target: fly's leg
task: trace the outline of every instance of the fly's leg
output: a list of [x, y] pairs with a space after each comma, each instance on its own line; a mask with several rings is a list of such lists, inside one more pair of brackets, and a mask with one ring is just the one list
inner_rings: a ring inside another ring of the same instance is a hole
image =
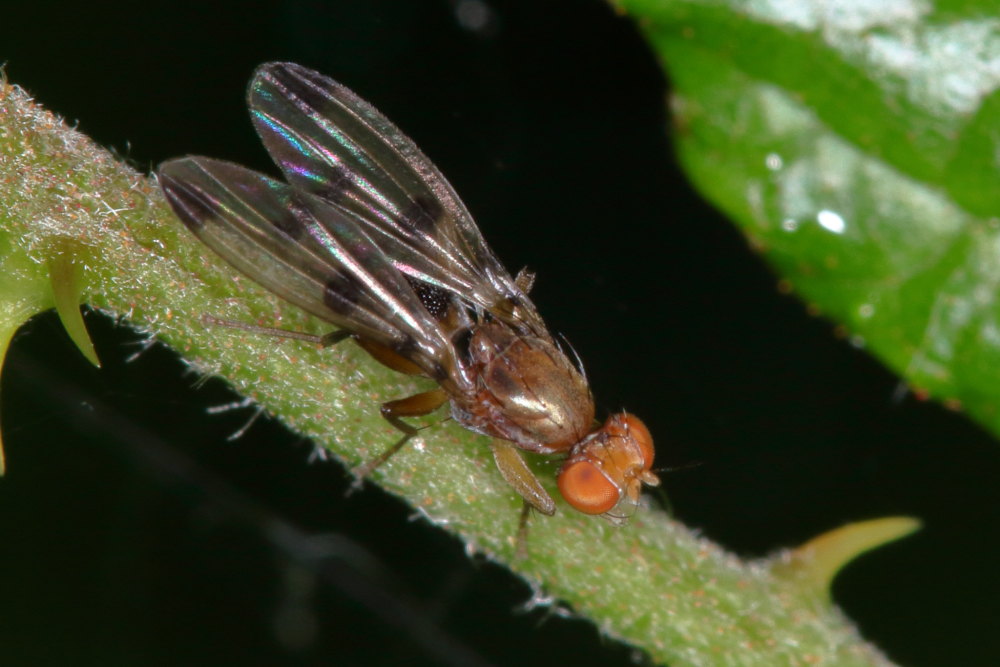
[[342, 329], [336, 330], [319, 337], [318, 343], [323, 347], [329, 347], [347, 338], [352, 337], [352, 335], [349, 331]]
[[[219, 318], [206, 314], [201, 317], [202, 324], [240, 330], [254, 334], [308, 342], [325, 347], [335, 344], [346, 338], [351, 336], [350, 332], [340, 329], [321, 336], [298, 331], [250, 324], [243, 322]], [[264, 412], [263, 407], [258, 407], [252, 417], [240, 428], [229, 436], [227, 440], [232, 441], [241, 438]], [[221, 406], [214, 408], [209, 408], [209, 413], [218, 412], [235, 407], [245, 407], [250, 405], [249, 398], [231, 406]]]
[[[406, 442], [418, 433], [419, 429], [403, 421], [402, 417], [417, 417], [429, 414], [448, 401], [450, 397], [443, 389], [437, 388], [408, 397], [383, 403], [381, 413], [385, 419], [404, 435], [386, 451], [352, 470], [355, 480], [352, 490], [358, 488], [366, 477], [402, 448]], [[355, 342], [378, 362], [393, 370], [409, 375], [426, 376], [423, 370], [412, 361], [389, 347], [360, 337], [354, 337]]]
[[[237, 329], [253, 333], [309, 342], [326, 347], [336, 344], [347, 338], [351, 338], [363, 349], [379, 362], [396, 371], [410, 375], [425, 375], [422, 369], [414, 363], [389, 347], [361, 338], [344, 329], [336, 330], [322, 336], [289, 330], [248, 324], [206, 315], [201, 319], [207, 324]], [[359, 488], [364, 479], [401, 449], [420, 429], [403, 421], [402, 417], [417, 417], [430, 414], [450, 399], [448, 395], [441, 387], [405, 398], [386, 402], [381, 407], [381, 415], [404, 435], [383, 453], [352, 469], [355, 480], [351, 490]]]
[[209, 315], [203, 315], [201, 319], [203, 324], [239, 330], [250, 333], [280, 338], [303, 341], [326, 347], [331, 346], [353, 335], [345, 329], [336, 330], [324, 335], [317, 335], [299, 331], [255, 325], [237, 321], [219, 318]]
[[528, 555], [527, 545], [528, 529], [528, 525], [532, 507], [529, 502], [523, 501], [516, 538], [515, 551], [515, 559], [520, 560], [526, 559]]
[[448, 394], [443, 389], [439, 388], [405, 398], [391, 401], [384, 403], [381, 408], [381, 414], [385, 419], [403, 434], [401, 438], [387, 450], [366, 462], [352, 469], [352, 473], [356, 480], [352, 488], [358, 488], [364, 479], [401, 449], [408, 441], [418, 433], [420, 429], [403, 421], [402, 417], [415, 417], [429, 414], [438, 408], [449, 400]]
[[556, 506], [553, 500], [527, 465], [521, 455], [517, 447], [512, 443], [506, 440], [494, 439], [491, 444], [495, 462], [503, 478], [524, 500], [529, 505], [543, 514], [550, 516], [555, 514]]
[[525, 462], [516, 446], [507, 441], [495, 439], [490, 443], [496, 464], [503, 478], [523, 498], [523, 504], [516, 537], [515, 558], [522, 559], [527, 557], [527, 543], [528, 523], [532, 508], [548, 516], [554, 515], [556, 508], [555, 503]]

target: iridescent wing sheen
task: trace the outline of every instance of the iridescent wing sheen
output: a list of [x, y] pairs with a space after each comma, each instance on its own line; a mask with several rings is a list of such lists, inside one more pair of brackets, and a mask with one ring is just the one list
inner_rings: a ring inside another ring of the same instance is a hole
[[[527, 326], [538, 335], [548, 335], [531, 302], [488, 248], [473, 220], [447, 181], [417, 146], [376, 109], [342, 85], [312, 70], [290, 63], [268, 63], [258, 69], [248, 90], [248, 102], [254, 124], [266, 147], [292, 186], [310, 193], [356, 216], [356, 220], [397, 269], [414, 279], [448, 291], [514, 325]], [[504, 302], [515, 307], [496, 307]]]
[[316, 196], [234, 164], [199, 156], [166, 161], [158, 170], [159, 182], [175, 213], [205, 243], [228, 262], [268, 290], [324, 320], [367, 339], [389, 347], [420, 366], [431, 377], [443, 381], [454, 368], [454, 349], [438, 322], [425, 307], [403, 274], [383, 255], [370, 235], [370, 228], [348, 210], [336, 208]]

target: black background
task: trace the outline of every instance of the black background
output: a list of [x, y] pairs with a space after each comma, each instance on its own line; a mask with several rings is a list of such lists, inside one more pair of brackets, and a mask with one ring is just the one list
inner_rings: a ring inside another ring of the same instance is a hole
[[[898, 392], [898, 380], [865, 354], [836, 339], [831, 323], [808, 316], [799, 300], [778, 294], [775, 279], [732, 227], [689, 189], [672, 158], [664, 104], [668, 84], [632, 24], [599, 2], [490, 2], [487, 26], [468, 30], [456, 18], [459, 4], [436, 2], [165, 4], [36, 3], [6, 10], [0, 55], [10, 80], [145, 171], [171, 156], [199, 152], [273, 172], [248, 120], [242, 96], [253, 67], [266, 60], [293, 60], [330, 74], [370, 100], [413, 137], [450, 178], [508, 268], [530, 265], [540, 276], [533, 297], [552, 329], [566, 335], [584, 360], [602, 410], [626, 407], [643, 417], [657, 439], [659, 464], [682, 469], [664, 476], [675, 516], [743, 556], [760, 556], [850, 521], [901, 514], [924, 519], [922, 533], [864, 557], [837, 577], [835, 599], [892, 658], [910, 665], [989, 664], [999, 649], [995, 552], [997, 445], [963, 417]], [[502, 569], [465, 556], [460, 545], [375, 489], [344, 499], [344, 472], [334, 464], [309, 464], [310, 446], [275, 423], [262, 419], [235, 443], [225, 440], [250, 414], [206, 415], [206, 408], [235, 399], [219, 382], [197, 387], [176, 356], [158, 345], [128, 364], [138, 337], [97, 315], [86, 317], [106, 368], [92, 370], [72, 347], [51, 314], [34, 319], [16, 338], [3, 371], [3, 431], [10, 473], [0, 483], [0, 640], [4, 665], [116, 664], [632, 664], [634, 651], [599, 637], [590, 624], [518, 609], [532, 592]]]

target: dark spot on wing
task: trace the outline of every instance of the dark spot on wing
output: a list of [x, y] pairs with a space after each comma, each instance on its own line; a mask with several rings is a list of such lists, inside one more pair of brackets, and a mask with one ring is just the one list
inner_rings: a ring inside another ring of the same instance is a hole
[[409, 229], [428, 234], [432, 233], [443, 216], [444, 210], [438, 201], [432, 198], [418, 195], [415, 199], [411, 200], [403, 212], [401, 222]]
[[282, 66], [271, 69], [268, 73], [276, 88], [280, 89], [286, 98], [297, 98], [303, 103], [316, 110], [320, 116], [325, 116], [324, 111], [328, 108], [336, 106], [336, 102], [327, 95], [324, 90], [325, 82], [314, 72], [298, 66], [292, 67]]
[[345, 315], [350, 314], [355, 308], [362, 295], [364, 287], [362, 283], [350, 273], [338, 273], [328, 279], [324, 288], [323, 301], [325, 305], [333, 311]]
[[[297, 206], [293, 203], [289, 208], [284, 210], [278, 215], [274, 215], [268, 219], [273, 226], [293, 240], [299, 240], [305, 235], [306, 231], [305, 225], [302, 220], [302, 216], [309, 215], [305, 209]], [[296, 215], [296, 211], [300, 211], [300, 215]]]
[[159, 175], [160, 185], [172, 209], [186, 227], [195, 233], [203, 228], [208, 221], [218, 216], [217, 207], [213, 205], [212, 200], [195, 188], [186, 186], [184, 181], [176, 179], [161, 171]]
[[213, 218], [217, 217], [217, 211], [209, 204], [199, 197], [185, 198], [176, 198], [168, 193], [168, 197], [174, 211], [185, 226], [193, 232], [197, 232], [201, 229]]
[[330, 178], [329, 183], [324, 186], [319, 193], [323, 199], [331, 203], [344, 205], [351, 197], [351, 194], [357, 191], [357, 187], [352, 178], [351, 172], [340, 164], [330, 169]]

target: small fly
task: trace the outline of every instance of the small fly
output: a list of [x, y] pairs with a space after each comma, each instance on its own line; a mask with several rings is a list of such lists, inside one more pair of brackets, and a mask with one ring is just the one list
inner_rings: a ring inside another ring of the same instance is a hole
[[494, 458], [502, 476], [525, 501], [525, 519], [529, 506], [546, 515], [555, 514], [556, 504], [525, 463], [519, 450], [566, 457], [556, 479], [561, 496], [575, 509], [622, 525], [636, 505], [643, 484], [657, 486], [652, 439], [643, 422], [629, 413], [617, 413], [597, 425], [593, 398], [585, 377], [557, 345], [528, 296], [535, 275], [525, 269], [512, 278], [489, 249], [468, 211], [440, 172], [406, 136], [372, 106], [332, 79], [291, 62], [261, 65], [248, 88], [248, 104], [256, 130], [286, 179], [284, 183], [229, 162], [188, 156], [166, 162], [158, 170], [159, 183], [175, 213], [196, 236], [238, 270], [283, 299], [338, 328], [324, 342], [350, 338], [379, 362], [399, 372], [433, 379], [439, 387], [381, 405], [381, 414], [404, 435], [393, 447], [355, 471], [361, 478], [385, 461], [418, 431], [402, 418], [426, 415], [450, 401], [452, 417], [466, 428], [491, 437]]

